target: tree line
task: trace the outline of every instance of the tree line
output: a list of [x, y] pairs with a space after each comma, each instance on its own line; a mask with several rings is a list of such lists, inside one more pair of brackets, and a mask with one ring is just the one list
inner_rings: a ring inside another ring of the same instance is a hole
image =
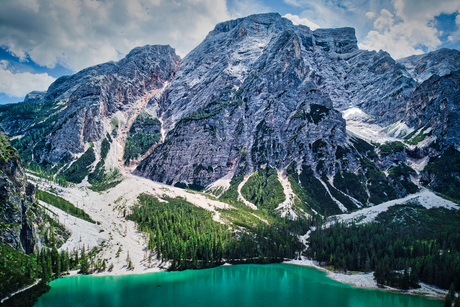
[[[452, 283], [456, 291], [460, 291], [460, 231], [451, 224], [456, 223], [459, 216], [458, 210], [449, 210], [440, 208], [427, 210], [420, 206], [405, 208], [401, 206], [390, 210], [378, 218], [376, 222], [363, 225], [336, 223], [327, 228], [320, 228], [312, 233], [309, 239], [309, 248], [304, 254], [314, 259], [325, 265], [330, 265], [339, 270], [347, 270], [368, 272], [373, 271], [378, 284], [405, 289], [418, 287], [418, 282], [422, 282], [442, 288], [447, 290]], [[415, 217], [419, 210], [419, 216], [415, 218], [404, 214], [413, 209]], [[406, 216], [406, 221], [401, 221], [402, 216]], [[441, 220], [444, 225], [438, 225]]]
[[280, 218], [277, 222], [270, 225], [262, 225], [241, 231], [236, 231], [228, 226], [217, 222], [212, 219], [212, 213], [197, 207], [182, 198], [171, 198], [163, 195], [164, 201], [145, 194], [139, 196], [139, 205], [134, 207], [131, 214], [126, 217], [136, 222], [141, 231], [148, 234], [148, 247], [151, 253], [156, 252], [156, 257], [162, 261], [171, 261], [171, 270], [212, 267], [221, 264], [225, 261], [232, 263], [263, 263], [278, 262], [298, 256], [303, 249], [303, 245], [298, 240], [296, 233], [305, 233], [312, 221], [292, 221]]

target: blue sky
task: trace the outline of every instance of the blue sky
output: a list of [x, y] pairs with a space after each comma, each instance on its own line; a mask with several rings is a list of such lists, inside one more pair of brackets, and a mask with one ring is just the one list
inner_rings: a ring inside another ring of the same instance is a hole
[[455, 0], [255, 0], [86, 0], [1, 0], [0, 21], [0, 104], [22, 101], [27, 93], [33, 90], [45, 90], [59, 76], [71, 74], [89, 66], [112, 60], [118, 60], [135, 47], [150, 44], [170, 44], [182, 58], [203, 40], [218, 22], [258, 13], [277, 12], [296, 23], [304, 24], [313, 29], [318, 28], [355, 27], [360, 49], [387, 51], [395, 58], [424, 53], [445, 47], [460, 50], [460, 1]]

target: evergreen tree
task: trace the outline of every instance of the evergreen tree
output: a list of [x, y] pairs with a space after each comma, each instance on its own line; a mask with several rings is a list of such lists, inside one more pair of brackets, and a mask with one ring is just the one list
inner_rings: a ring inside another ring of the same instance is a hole
[[455, 286], [453, 282], [450, 284], [449, 291], [450, 294], [452, 299], [456, 298], [455, 297]]
[[459, 295], [455, 298], [454, 303], [454, 307], [460, 307], [460, 295]]
[[452, 297], [450, 293], [448, 293], [445, 298], [444, 305], [444, 307], [451, 307], [452, 305]]

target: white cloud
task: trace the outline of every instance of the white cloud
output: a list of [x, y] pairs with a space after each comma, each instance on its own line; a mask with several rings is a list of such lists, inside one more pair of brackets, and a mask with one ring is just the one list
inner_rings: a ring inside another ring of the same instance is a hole
[[301, 18], [297, 15], [287, 14], [282, 17], [284, 17], [292, 21], [294, 23], [292, 24], [298, 25], [300, 24], [308, 26], [311, 30], [315, 30], [318, 28], [320, 28], [320, 26], [318, 25], [306, 18]]
[[286, 4], [298, 7], [300, 7], [303, 5], [295, 0], [284, 0], [284, 1]]
[[365, 15], [367, 18], [372, 19], [376, 17], [376, 14], [373, 12], [367, 12]]
[[388, 51], [395, 58], [399, 58], [423, 53], [422, 46], [430, 51], [434, 50], [442, 44], [439, 36], [443, 34], [435, 28], [436, 24], [435, 17], [441, 14], [452, 14], [460, 10], [460, 1], [452, 0], [440, 0], [436, 1], [426, 0], [392, 0], [394, 14], [386, 9], [382, 9], [378, 17], [373, 24], [373, 29], [369, 31], [363, 43], [358, 46], [363, 49]]
[[150, 44], [170, 44], [180, 56], [185, 56], [190, 50], [198, 45], [214, 27], [219, 22], [230, 19], [225, 0], [106, 0], [102, 1], [82, 0], [3, 0], [0, 12], [0, 46], [6, 46], [9, 51], [25, 61], [29, 58], [37, 64], [51, 68], [58, 64], [75, 71], [96, 64], [117, 59], [135, 47]]
[[23, 97], [28, 93], [33, 90], [46, 90], [51, 83], [55, 81], [55, 78], [52, 77], [45, 73], [41, 74], [32, 74], [28, 72], [22, 73], [13, 73], [5, 68], [8, 66], [8, 61], [2, 60], [0, 66], [0, 92], [5, 94], [11, 97]]
[[5, 70], [6, 70], [9, 64], [9, 61], [5, 60], [0, 60], [0, 69]]

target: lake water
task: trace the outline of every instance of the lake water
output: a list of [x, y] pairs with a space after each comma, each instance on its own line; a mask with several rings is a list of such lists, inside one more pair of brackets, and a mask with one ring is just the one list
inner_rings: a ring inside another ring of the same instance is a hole
[[324, 272], [312, 268], [285, 264], [272, 264], [270, 265], [245, 265], [223, 266], [212, 269], [153, 273], [141, 275], [111, 276], [98, 277], [92, 276], [75, 276], [62, 278], [51, 282], [51, 291], [40, 297], [35, 306], [70, 306], [176, 306], [216, 306], [220, 307], [235, 306], [241, 307], [270, 306], [293, 306], [324, 307], [330, 306], [367, 307], [391, 306], [414, 307], [442, 307], [444, 302], [420, 297], [397, 294], [376, 290], [360, 289], [329, 279]]

